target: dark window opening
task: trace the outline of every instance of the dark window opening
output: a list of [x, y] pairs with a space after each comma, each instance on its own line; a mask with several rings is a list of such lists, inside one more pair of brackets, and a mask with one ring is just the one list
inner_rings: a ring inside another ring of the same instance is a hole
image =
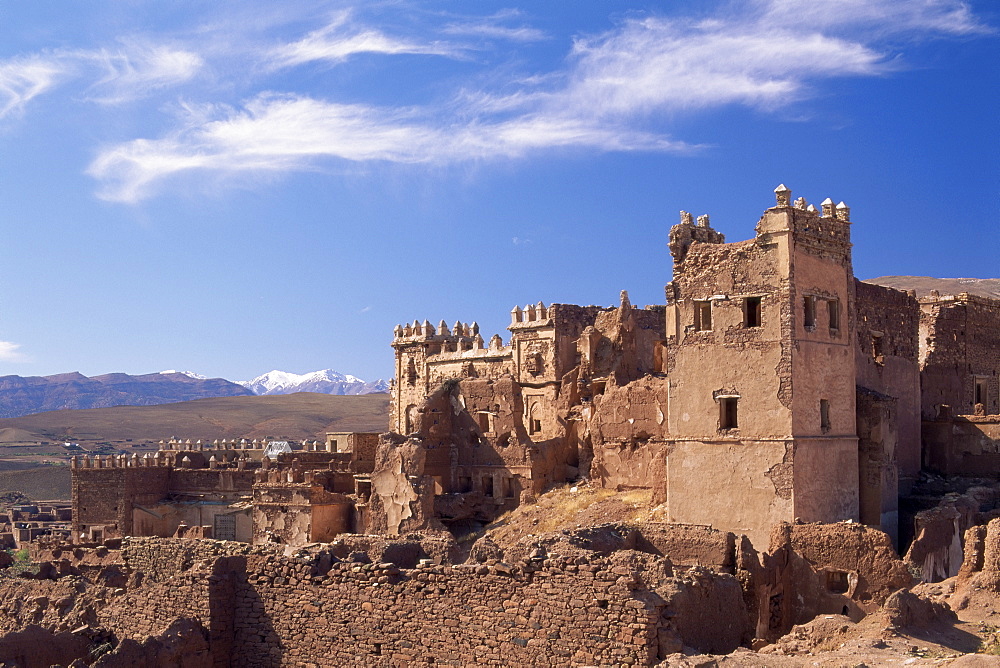
[[542, 425], [541, 420], [533, 417], [530, 421], [531, 432], [532, 434], [540, 432], [542, 429]]
[[373, 649], [372, 654], [375, 655], [381, 655], [382, 653], [382, 644], [378, 643], [374, 643], [373, 645]]
[[511, 478], [502, 478], [502, 484], [503, 494], [504, 498], [515, 498], [515, 491], [514, 480]]
[[849, 588], [848, 573], [841, 571], [827, 571], [826, 584], [827, 590], [832, 593], [837, 593], [842, 594], [847, 592]]
[[476, 416], [478, 426], [481, 432], [485, 433], [489, 433], [492, 431], [491, 418], [490, 414], [485, 412], [478, 412]]
[[804, 323], [805, 327], [815, 327], [816, 321], [816, 299], [812, 296], [806, 296], [804, 299]]
[[712, 310], [710, 301], [697, 301], [695, 304], [695, 329], [698, 331], [707, 331], [712, 329]]
[[720, 429], [733, 429], [738, 427], [738, 412], [737, 410], [738, 398], [734, 397], [725, 397], [720, 399]]
[[601, 395], [605, 393], [606, 387], [606, 382], [602, 381], [596, 381], [591, 384], [591, 395]]
[[762, 323], [762, 297], [747, 297], [744, 302], [745, 322], [745, 327], [760, 327]]
[[598, 601], [597, 599], [597, 606], [602, 609], [607, 609], [609, 604], [608, 600], [599, 599]]
[[974, 409], [979, 410], [977, 406], [982, 405], [982, 411], [985, 415], [988, 393], [987, 380], [978, 378], [975, 379], [974, 400]]
[[829, 330], [840, 330], [840, 317], [839, 300], [834, 299], [827, 302], [829, 317]]
[[493, 497], [493, 476], [484, 476], [482, 480], [483, 488], [483, 492], [484, 496], [489, 497]]
[[459, 476], [459, 492], [466, 493], [472, 491], [472, 481], [471, 477], [465, 476]]
[[881, 364], [884, 362], [884, 357], [883, 334], [872, 334], [872, 352], [875, 362]]
[[825, 432], [829, 431], [831, 427], [830, 420], [830, 405], [828, 400], [822, 399], [820, 401], [820, 412], [821, 430]]

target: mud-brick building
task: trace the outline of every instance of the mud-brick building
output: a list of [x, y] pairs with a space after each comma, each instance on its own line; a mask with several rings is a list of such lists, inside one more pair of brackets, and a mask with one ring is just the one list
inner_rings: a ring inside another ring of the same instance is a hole
[[[856, 282], [852, 271], [849, 209], [828, 199], [819, 211], [800, 200], [792, 205], [789, 191], [779, 186], [776, 206], [764, 213], [751, 240], [727, 244], [702, 221], [693, 226], [689, 218], [670, 232], [675, 275], [667, 288], [667, 396], [670, 445], [666, 458], [666, 498], [672, 520], [724, 526], [755, 534], [780, 521], [830, 522], [847, 518], [878, 526], [895, 535], [899, 474], [913, 477], [919, 469], [919, 435], [912, 429], [902, 429], [906, 439], [900, 442], [901, 424], [916, 425], [919, 408], [919, 375], [915, 357], [916, 322], [913, 298], [898, 291]], [[867, 342], [875, 337], [891, 338], [876, 351]]]
[[920, 468], [920, 382], [917, 349], [919, 310], [911, 294], [855, 281], [851, 264], [850, 209], [827, 199], [818, 210], [779, 186], [775, 206], [764, 212], [751, 239], [728, 244], [703, 215], [697, 222], [686, 211], [669, 233], [674, 278], [666, 287], [666, 305], [635, 309], [623, 293], [620, 306], [607, 309], [542, 303], [512, 310], [509, 346], [495, 336], [486, 346], [475, 325], [433, 326], [426, 320], [395, 328], [397, 381], [393, 387], [391, 428], [426, 449], [422, 467], [407, 473], [432, 477], [435, 515], [446, 523], [488, 520], [554, 482], [587, 476], [611, 488], [652, 488], [654, 501], [666, 504], [670, 522], [708, 524], [765, 542], [769, 528], [780, 521], [862, 521], [896, 534], [898, 486], [914, 479]]

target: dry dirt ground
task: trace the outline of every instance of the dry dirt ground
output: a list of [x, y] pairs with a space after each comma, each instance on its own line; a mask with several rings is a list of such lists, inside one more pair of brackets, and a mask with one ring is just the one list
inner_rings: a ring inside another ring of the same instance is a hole
[[[726, 656], [676, 654], [659, 665], [680, 668], [712, 668], [810, 666], [825, 668], [874, 668], [878, 666], [950, 666], [954, 668], [1000, 667], [1000, 598], [995, 593], [956, 588], [956, 578], [940, 583], [919, 585], [913, 589], [921, 598], [947, 604], [957, 612], [957, 620], [933, 614], [926, 608], [911, 609], [903, 602], [900, 609], [884, 609], [856, 624], [841, 615], [823, 615], [804, 625], [796, 627], [778, 642], [755, 651], [743, 649]], [[541, 496], [535, 504], [524, 505], [500, 518], [474, 537], [485, 534], [504, 549], [526, 544], [540, 534], [612, 522], [664, 521], [664, 507], [649, 507], [650, 492], [639, 490], [620, 492], [580, 484], [557, 488]]]

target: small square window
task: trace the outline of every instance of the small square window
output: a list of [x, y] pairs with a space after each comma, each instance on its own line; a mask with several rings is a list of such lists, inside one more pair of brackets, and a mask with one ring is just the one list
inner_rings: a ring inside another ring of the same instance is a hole
[[744, 301], [744, 322], [746, 327], [760, 327], [762, 324], [762, 297], [747, 297]]
[[849, 582], [848, 573], [841, 571], [827, 571], [827, 581], [826, 583], [828, 592], [840, 594], [846, 593], [849, 589]]

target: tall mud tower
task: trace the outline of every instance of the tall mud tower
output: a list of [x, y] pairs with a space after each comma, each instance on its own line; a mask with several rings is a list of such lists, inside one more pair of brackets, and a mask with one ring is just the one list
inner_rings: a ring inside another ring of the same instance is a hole
[[748, 534], [756, 545], [766, 544], [767, 532], [775, 522], [799, 520], [825, 522], [859, 518], [858, 441], [855, 422], [854, 280], [852, 272], [849, 209], [826, 199], [820, 212], [800, 199], [792, 205], [789, 190], [779, 185], [776, 206], [765, 211], [751, 240], [727, 244], [703, 216], [695, 224], [687, 213], [670, 232], [670, 247], [674, 262], [674, 278], [667, 286], [667, 372], [669, 376], [669, 421], [673, 443], [667, 456], [667, 494], [670, 521], [709, 524]]

